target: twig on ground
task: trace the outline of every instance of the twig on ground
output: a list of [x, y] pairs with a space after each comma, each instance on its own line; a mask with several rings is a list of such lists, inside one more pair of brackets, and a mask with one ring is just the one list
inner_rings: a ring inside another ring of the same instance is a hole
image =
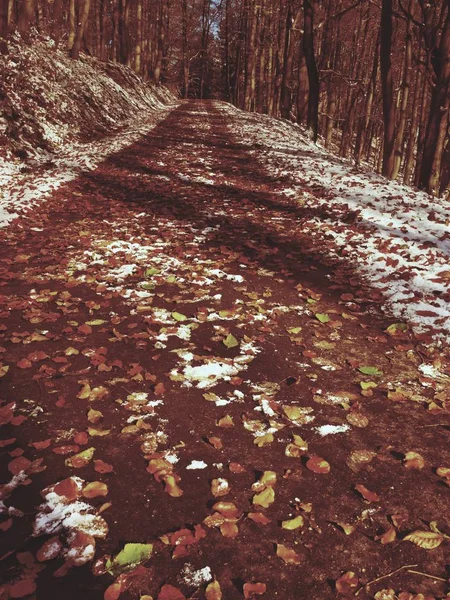
[[415, 564], [413, 565], [404, 565], [395, 570], [368, 582], [355, 592], [355, 596], [359, 595], [360, 592], [371, 585], [389, 577], [405, 569], [410, 569], [419, 565]]
[[443, 582], [447, 582], [447, 579], [439, 577], [433, 575], [418, 571], [412, 570], [409, 569], [408, 572], [409, 573], [415, 574], [432, 579]]

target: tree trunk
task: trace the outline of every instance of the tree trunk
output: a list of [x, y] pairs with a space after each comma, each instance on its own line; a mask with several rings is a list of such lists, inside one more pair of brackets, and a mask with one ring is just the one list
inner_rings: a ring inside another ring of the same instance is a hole
[[394, 167], [392, 175], [392, 179], [397, 179], [400, 171], [404, 147], [408, 104], [411, 79], [412, 51], [413, 53], [412, 43], [413, 25], [412, 21], [414, 6], [414, 0], [409, 0], [408, 11], [408, 18], [406, 36], [403, 77], [401, 87], [401, 92], [400, 115], [398, 128], [395, 143], [395, 152]]
[[68, 50], [71, 51], [74, 44], [75, 36], [76, 21], [76, 17], [75, 0], [69, 0], [69, 30], [67, 46]]
[[294, 56], [294, 46], [292, 38], [293, 37], [292, 33], [294, 26], [294, 17], [292, 4], [292, 0], [289, 0], [287, 8], [285, 34], [283, 66], [280, 99], [280, 114], [282, 118], [289, 119], [292, 106], [292, 99], [291, 84]]
[[54, 0], [51, 31], [52, 37], [55, 42], [56, 47], [58, 47], [61, 36], [62, 24], [62, 20], [63, 0]]
[[314, 42], [314, 6], [315, 0], [304, 0], [303, 6], [304, 8], [304, 24], [303, 47], [308, 73], [309, 89], [307, 127], [311, 132], [313, 140], [316, 141], [318, 136], [318, 120], [319, 98], [320, 93], [318, 71], [315, 57]]
[[247, 60], [246, 70], [245, 91], [245, 110], [250, 111], [255, 111], [256, 75], [256, 52], [257, 20], [257, 14], [258, 6], [255, 0], [250, 0], [249, 15], [249, 22], [250, 26], [248, 43]]
[[26, 39], [29, 37], [30, 28], [34, 17], [34, 13], [35, 5], [34, 0], [22, 0], [19, 11], [18, 24], [18, 30], [22, 37]]
[[440, 176], [450, 104], [450, 7], [449, 7], [439, 47], [434, 57], [433, 63], [436, 79], [432, 94], [429, 117], [426, 131], [420, 176], [419, 187], [431, 193], [438, 193], [440, 186]]
[[395, 112], [394, 99], [393, 80], [391, 56], [392, 48], [392, 0], [382, 0], [381, 28], [380, 33], [380, 60], [383, 103], [384, 135], [383, 160], [382, 174], [388, 178], [392, 178], [394, 169], [395, 151]]
[[5, 0], [0, 0], [0, 52], [5, 53], [7, 50], [6, 40], [8, 36], [8, 4]]
[[80, 8], [80, 12], [79, 21], [77, 28], [73, 46], [70, 52], [70, 56], [74, 59], [78, 59], [81, 49], [81, 45], [85, 34], [90, 10], [91, 0], [85, 0]]
[[163, 5], [164, 0], [159, 0], [158, 13], [157, 32], [157, 50], [155, 66], [153, 74], [153, 80], [156, 85], [160, 83], [164, 50], [165, 40], [165, 33]]
[[413, 101], [411, 123], [410, 122], [408, 142], [406, 150], [404, 171], [403, 176], [403, 182], [408, 185], [410, 184], [414, 165], [414, 152], [418, 135], [418, 128], [420, 112], [420, 99], [422, 87], [422, 72], [419, 65], [417, 68], [417, 73], [414, 88], [414, 97]]
[[359, 135], [357, 139], [355, 151], [355, 163], [359, 165], [365, 144], [369, 125], [372, 115], [373, 107], [378, 75], [379, 55], [379, 38], [378, 36], [376, 47], [373, 66], [366, 97], [364, 115]]
[[142, 0], [137, 0], [136, 11], [136, 31], [135, 54], [135, 71], [137, 74], [141, 74], [142, 68], [142, 46], [143, 42], [142, 29], [143, 5]]
[[[181, 0], [182, 22], [182, 96], [184, 99], [188, 98], [189, 90], [189, 70], [188, 37], [188, 20], [187, 13], [188, 9], [187, 0]], [[228, 37], [228, 32], [226, 34]], [[228, 11], [228, 8], [225, 9]]]
[[300, 48], [300, 52], [298, 72], [297, 104], [297, 123], [301, 124], [307, 119], [308, 109], [309, 86], [308, 79], [308, 74], [305, 57], [302, 48]]

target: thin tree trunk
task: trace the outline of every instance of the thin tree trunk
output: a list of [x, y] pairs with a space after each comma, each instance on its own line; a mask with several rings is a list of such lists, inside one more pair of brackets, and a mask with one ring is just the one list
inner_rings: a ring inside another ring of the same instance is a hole
[[250, 4], [249, 15], [250, 26], [247, 57], [245, 90], [245, 109], [248, 111], [255, 111], [256, 76], [256, 46], [257, 24], [257, 11], [258, 7], [255, 0], [251, 0]]
[[309, 88], [308, 108], [307, 127], [311, 132], [313, 140], [316, 141], [318, 136], [318, 120], [319, 98], [320, 93], [319, 84], [319, 80], [314, 47], [314, 6], [315, 0], [304, 0], [303, 6], [304, 8], [304, 25], [303, 48], [308, 72]]
[[410, 184], [414, 165], [414, 152], [418, 135], [418, 127], [420, 112], [420, 108], [419, 104], [422, 87], [422, 71], [418, 65], [416, 79], [414, 87], [414, 97], [413, 102], [411, 123], [409, 129], [409, 136], [406, 150], [404, 171], [403, 178], [403, 182], [408, 185]]
[[385, 177], [392, 178], [394, 168], [395, 152], [395, 114], [394, 97], [393, 80], [391, 56], [392, 48], [392, 0], [382, 0], [381, 28], [380, 35], [380, 59], [383, 100], [384, 135], [383, 162], [382, 172]]
[[294, 27], [294, 17], [292, 4], [292, 0], [288, 0], [286, 19], [284, 53], [280, 100], [280, 114], [282, 118], [289, 119], [292, 106], [292, 99], [291, 84], [294, 56], [294, 45], [292, 39], [292, 31]]
[[74, 44], [75, 37], [76, 21], [76, 17], [75, 0], [69, 0], [69, 30], [67, 46], [69, 51], [71, 51]]
[[[187, 0], [181, 0], [182, 20], [182, 97], [186, 99], [189, 93], [189, 71], [188, 38], [188, 20], [187, 15], [188, 7]], [[226, 34], [228, 37], [228, 32]]]
[[420, 177], [419, 187], [431, 193], [438, 193], [440, 186], [440, 176], [443, 153], [447, 130], [447, 126], [450, 104], [450, 7], [449, 7], [439, 47], [433, 61], [433, 65], [436, 76], [436, 81], [433, 89], [428, 122], [426, 131]]
[[412, 21], [414, 6], [414, 0], [409, 0], [408, 11], [408, 18], [406, 36], [403, 79], [401, 86], [401, 92], [400, 115], [395, 144], [395, 153], [394, 166], [392, 176], [393, 179], [397, 179], [400, 171], [404, 147], [407, 113], [410, 87], [411, 83], [412, 47], [412, 43], [413, 25]]
[[362, 153], [364, 148], [369, 125], [372, 115], [375, 94], [378, 76], [379, 56], [379, 36], [377, 41], [371, 77], [370, 79], [366, 98], [364, 114], [360, 131], [356, 144], [355, 153], [355, 158], [356, 164], [359, 164], [361, 159]]
[[143, 7], [142, 0], [137, 0], [136, 11], [136, 32], [135, 55], [135, 71], [137, 74], [141, 74], [142, 66], [142, 46], [143, 42], [142, 35], [142, 19]]

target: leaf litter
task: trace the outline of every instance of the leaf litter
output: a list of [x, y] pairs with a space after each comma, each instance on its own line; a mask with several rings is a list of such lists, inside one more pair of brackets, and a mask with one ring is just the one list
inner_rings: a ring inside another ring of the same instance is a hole
[[[36, 589], [47, 597], [85, 598], [89, 600], [128, 598], [272, 598], [276, 596], [325, 599], [357, 592], [359, 598], [378, 598], [387, 589], [384, 574], [395, 573], [389, 583], [397, 597], [442, 598], [449, 591], [445, 580], [449, 529], [448, 358], [438, 345], [380, 313], [376, 295], [351, 268], [325, 254], [315, 237], [296, 229], [279, 202], [279, 183], [256, 171], [226, 130], [222, 104], [188, 103], [175, 110], [152, 134], [53, 194], [47, 203], [6, 230], [0, 265], [3, 282], [0, 308], [7, 317], [0, 329], [2, 392], [0, 411], [5, 478], [0, 488], [2, 533], [7, 543], [3, 561], [9, 572], [4, 588], [10, 597], [32, 597]], [[162, 160], [168, 180], [135, 178], [136, 169], [158, 169]], [[30, 224], [40, 218], [43, 231], [32, 232]], [[416, 565], [422, 576], [411, 573], [403, 565]], [[200, 174], [195, 166], [195, 156], [204, 159]], [[179, 120], [188, 125], [185, 132], [176, 130]]]

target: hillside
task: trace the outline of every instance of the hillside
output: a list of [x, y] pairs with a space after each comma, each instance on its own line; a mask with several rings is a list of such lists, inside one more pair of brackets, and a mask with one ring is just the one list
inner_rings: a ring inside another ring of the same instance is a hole
[[69, 180], [84, 169], [93, 168], [101, 158], [132, 142], [146, 129], [153, 127], [176, 103], [176, 97], [166, 88], [145, 83], [127, 67], [114, 63], [105, 63], [83, 54], [78, 61], [71, 60], [65, 51], [55, 50], [53, 41], [47, 38], [34, 39], [32, 45], [25, 45], [16, 37], [8, 43], [9, 53], [0, 57], [0, 223], [10, 219], [9, 212], [1, 209], [6, 203], [14, 213], [48, 191]]

